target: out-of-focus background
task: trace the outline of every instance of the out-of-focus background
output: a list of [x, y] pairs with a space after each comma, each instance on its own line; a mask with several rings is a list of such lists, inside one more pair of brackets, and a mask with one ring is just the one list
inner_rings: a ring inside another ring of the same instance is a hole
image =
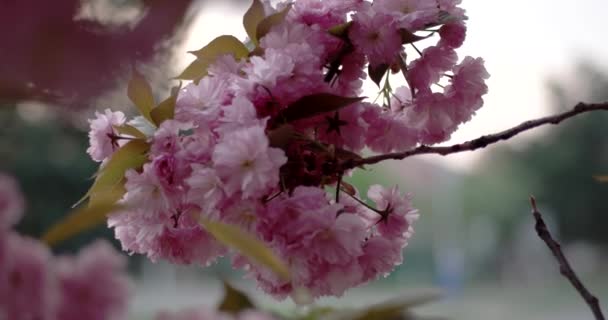
[[[560, 276], [556, 263], [534, 232], [527, 196], [535, 195], [548, 223], [583, 280], [608, 308], [608, 186], [593, 179], [595, 175], [608, 174], [608, 114], [598, 113], [581, 116], [557, 127], [547, 127], [475, 153], [445, 157], [425, 156], [398, 162], [388, 162], [352, 176], [351, 182], [364, 190], [372, 183], [395, 184], [415, 195], [414, 202], [421, 214], [415, 235], [405, 253], [405, 264], [388, 278], [351, 291], [341, 299], [323, 300], [319, 304], [361, 305], [422, 287], [440, 287], [446, 292], [444, 300], [420, 309], [421, 313], [453, 319], [591, 319], [591, 314], [573, 289]], [[51, 1], [6, 1], [1, 5], [0, 60], [0, 170], [16, 175], [28, 200], [27, 214], [17, 230], [37, 237], [52, 223], [59, 220], [87, 189], [97, 165], [87, 158], [87, 120], [95, 111], [110, 107], [132, 112], [126, 96], [126, 82], [133, 64], [138, 66], [153, 82], [160, 97], [172, 84], [168, 79], [191, 61], [185, 51], [198, 49], [220, 34], [232, 34], [244, 39], [241, 17], [250, 3], [245, 0], [220, 1], [202, 0], [73, 0]], [[449, 142], [459, 142], [516, 125], [523, 120], [565, 110], [579, 101], [608, 101], [608, 44], [605, 40], [607, 2], [600, 0], [582, 0], [575, 3], [566, 0], [508, 1], [463, 0], [470, 19], [467, 42], [459, 54], [484, 57], [491, 76], [485, 108]], [[220, 295], [219, 277], [228, 278], [266, 304], [273, 302], [232, 272], [225, 261], [206, 269], [152, 263], [133, 255], [129, 265], [138, 285], [132, 308], [133, 319], [142, 319], [159, 309], [214, 303]], [[113, 238], [110, 231], [101, 227], [55, 248], [56, 252], [71, 252], [98, 236]], [[375, 89], [371, 84], [365, 92], [372, 97]]]

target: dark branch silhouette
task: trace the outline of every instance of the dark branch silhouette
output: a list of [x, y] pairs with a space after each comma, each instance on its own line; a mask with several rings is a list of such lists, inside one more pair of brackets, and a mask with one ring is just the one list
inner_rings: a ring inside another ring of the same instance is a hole
[[596, 320], [605, 320], [598, 300], [584, 285], [571, 267], [569, 262], [563, 253], [560, 244], [553, 238], [544, 221], [537, 207], [535, 197], [530, 197], [532, 211], [535, 221], [535, 229], [538, 235], [546, 244], [559, 264], [560, 272], [572, 285], [578, 292], [584, 300], [589, 306]]
[[428, 154], [436, 154], [444, 156], [451, 154], [480, 149], [503, 140], [507, 140], [522, 132], [541, 126], [548, 124], [558, 124], [565, 120], [584, 113], [601, 110], [608, 111], [608, 102], [589, 104], [580, 102], [572, 110], [555, 115], [532, 120], [526, 121], [517, 126], [498, 133], [487, 135], [462, 143], [449, 146], [439, 146], [435, 147], [423, 145], [407, 151], [383, 154], [360, 159], [350, 160], [346, 161], [343, 165], [345, 169], [350, 169], [361, 166], [375, 164], [387, 160], [400, 160], [417, 155]]

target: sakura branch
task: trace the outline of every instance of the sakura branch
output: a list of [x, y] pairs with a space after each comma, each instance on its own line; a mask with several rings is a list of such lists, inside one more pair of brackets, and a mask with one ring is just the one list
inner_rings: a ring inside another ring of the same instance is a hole
[[537, 207], [535, 198], [530, 196], [530, 200], [532, 208], [532, 213], [536, 222], [535, 225], [535, 229], [538, 235], [546, 244], [558, 262], [560, 267], [560, 272], [572, 285], [578, 292], [584, 300], [589, 306], [596, 320], [604, 320], [605, 318], [603, 314], [597, 298], [586, 288], [572, 268], [569, 262], [563, 253], [560, 245], [553, 237], [547, 227], [540, 212]]
[[444, 156], [456, 153], [471, 151], [484, 148], [500, 141], [507, 140], [521, 133], [544, 125], [551, 124], [556, 125], [566, 120], [581, 114], [596, 111], [608, 111], [608, 102], [600, 103], [593, 103], [589, 104], [580, 102], [572, 110], [558, 114], [537, 119], [525, 121], [519, 125], [498, 133], [487, 135], [462, 143], [449, 146], [441, 146], [435, 147], [423, 145], [407, 151], [383, 154], [369, 157], [357, 160], [349, 160], [343, 165], [347, 169], [374, 164], [387, 160], [401, 160], [409, 157], [426, 154], [436, 154]]

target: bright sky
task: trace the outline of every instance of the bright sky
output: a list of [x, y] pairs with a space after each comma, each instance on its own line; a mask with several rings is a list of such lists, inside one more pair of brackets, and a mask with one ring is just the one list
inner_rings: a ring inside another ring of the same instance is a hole
[[[483, 57], [491, 77], [488, 83], [490, 92], [486, 97], [484, 106], [473, 120], [465, 125], [454, 135], [450, 143], [461, 142], [511, 127], [531, 118], [548, 114], [546, 83], [550, 77], [565, 78], [571, 76], [571, 68], [580, 58], [589, 58], [608, 67], [608, 62], [601, 59], [608, 56], [608, 44], [606, 40], [608, 0], [580, 0], [576, 1], [556, 0], [513, 0], [507, 1], [485, 0], [462, 0], [469, 17], [467, 41], [459, 51], [461, 57], [467, 55]], [[185, 45], [186, 50], [198, 49], [217, 36], [224, 34], [232, 34], [243, 40], [246, 36], [241, 23], [242, 16], [247, 8], [247, 3], [239, 7], [233, 7], [223, 1], [208, 1], [194, 23], [193, 30]], [[446, 158], [427, 155], [427, 159], [457, 170], [469, 170], [482, 153], [476, 152], [450, 156]], [[516, 139], [514, 144], [520, 143], [534, 133]], [[369, 87], [365, 95], [374, 96], [373, 87]]]

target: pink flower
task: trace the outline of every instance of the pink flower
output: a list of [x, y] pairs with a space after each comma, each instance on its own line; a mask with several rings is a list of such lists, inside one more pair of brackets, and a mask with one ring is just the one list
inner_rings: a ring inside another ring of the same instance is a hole
[[135, 253], [140, 254], [145, 254], [154, 262], [158, 260], [159, 255], [157, 245], [157, 240], [162, 234], [166, 223], [168, 223], [168, 217], [149, 216], [146, 212], [139, 209], [132, 209], [134, 210], [111, 214], [108, 220], [108, 228], [114, 228], [115, 238], [120, 241], [123, 250], [131, 254]]
[[109, 109], [106, 109], [104, 113], [95, 112], [96, 119], [92, 120], [89, 120], [90, 125], [89, 140], [90, 147], [86, 150], [94, 161], [100, 162], [112, 155], [115, 150], [125, 143], [125, 140], [120, 140], [116, 139], [117, 133], [114, 128], [114, 126], [122, 126], [125, 122], [125, 116], [121, 111], [113, 112]]
[[198, 205], [203, 211], [212, 211], [225, 197], [222, 187], [222, 183], [215, 170], [202, 165], [194, 164], [192, 166], [192, 175], [186, 179], [186, 182], [189, 187], [188, 196], [188, 202]]
[[251, 197], [261, 196], [270, 189], [274, 188], [279, 183], [279, 169], [287, 160], [282, 150], [269, 147], [269, 143], [262, 127], [255, 126], [248, 128], [244, 128], [224, 137], [216, 147], [213, 154], [213, 164], [214, 168], [224, 183], [225, 190], [229, 195], [241, 191], [243, 199]]
[[456, 107], [451, 99], [440, 93], [426, 93], [417, 95], [413, 105], [408, 106], [403, 109], [403, 117], [408, 126], [418, 132], [418, 140], [424, 144], [436, 144], [448, 140], [453, 132], [457, 129], [459, 123], [454, 117], [454, 111]]
[[51, 254], [47, 247], [43, 246], [40, 242], [30, 238], [22, 237], [14, 233], [5, 234], [0, 236], [0, 250], [4, 252], [4, 257], [0, 251], [0, 255], [0, 300], [0, 319], [15, 320], [47, 319], [54, 320], [57, 297], [54, 293], [56, 283], [53, 277], [51, 264]]
[[368, 106], [363, 114], [363, 118], [368, 124], [368, 129], [365, 137], [367, 146], [372, 150], [378, 152], [390, 152], [394, 150], [406, 150], [415, 146], [418, 141], [418, 136], [417, 131], [410, 127], [406, 122], [403, 115], [399, 113], [381, 111], [380, 107], [374, 107]]
[[275, 86], [277, 82], [292, 75], [293, 69], [294, 68], [293, 57], [286, 55], [282, 50], [272, 49], [270, 48], [265, 51], [264, 57], [254, 56], [250, 58], [250, 64], [244, 67], [244, 71], [247, 76], [247, 80], [242, 80], [252, 86], [256, 84], [271, 88]]
[[79, 255], [75, 257], [58, 257], [57, 262], [57, 273], [62, 301], [58, 310], [58, 319], [70, 320], [91, 319], [89, 320], [125, 319], [128, 304], [128, 300], [132, 285], [126, 273], [127, 260], [119, 254], [106, 241], [98, 241], [80, 251]]
[[6, 229], [9, 229], [15, 225], [22, 217], [25, 205], [25, 201], [20, 191], [16, 180], [10, 176], [1, 172], [0, 173], [0, 234]]
[[379, 12], [381, 12], [393, 16], [398, 22], [399, 27], [404, 28], [412, 32], [421, 29], [428, 24], [436, 21], [438, 16], [438, 10], [436, 1], [420, 0], [377, 0], [373, 2], [373, 8]]
[[483, 101], [482, 96], [488, 92], [488, 88], [485, 81], [490, 76], [484, 66], [484, 60], [480, 58], [465, 57], [463, 61], [453, 69], [454, 75], [449, 86], [445, 89], [447, 97], [450, 97], [455, 105], [455, 120], [461, 123], [470, 120], [471, 116], [483, 105]]
[[125, 187], [127, 191], [123, 198], [123, 202], [133, 207], [136, 207], [149, 216], [156, 216], [161, 212], [170, 209], [173, 204], [173, 200], [170, 194], [166, 192], [160, 179], [156, 174], [153, 163], [145, 164], [141, 173], [134, 170], [128, 170], [125, 175], [126, 181]]
[[210, 126], [219, 116], [219, 107], [229, 103], [233, 94], [229, 87], [231, 83], [224, 77], [206, 77], [200, 80], [198, 84], [192, 83], [188, 85], [179, 92], [175, 109], [175, 119], [181, 122], [191, 122], [198, 126]]
[[197, 83], [190, 83], [179, 93], [177, 103], [177, 109], [195, 109], [202, 110], [216, 108], [228, 102], [230, 97], [229, 84], [226, 80], [216, 77], [205, 77]]
[[290, 11], [289, 16], [290, 20], [295, 21], [309, 25], [318, 25], [324, 28], [328, 28], [343, 23], [346, 19], [346, 14], [351, 11], [355, 11], [359, 4], [363, 2], [362, 0], [299, 0], [294, 3], [294, 7]]
[[402, 48], [401, 37], [397, 25], [392, 16], [378, 12], [370, 8], [371, 9], [357, 12], [353, 17], [353, 24], [349, 32], [349, 37], [356, 49], [365, 54], [372, 65], [387, 64], [392, 64], [398, 56]]
[[431, 46], [422, 51], [422, 55], [419, 59], [415, 60], [409, 65], [407, 75], [408, 84], [418, 92], [422, 91], [426, 93], [431, 91], [430, 85], [438, 82], [445, 72], [453, 68], [456, 63], [458, 58], [455, 51], [452, 48], [440, 46]]
[[[197, 264], [201, 266], [209, 266], [226, 253], [227, 249], [217, 242], [214, 237], [201, 228], [198, 224], [191, 224], [189, 226], [179, 225], [175, 228], [165, 227], [162, 233], [156, 243], [156, 251], [150, 253], [151, 256], [168, 260], [173, 263], [180, 264]], [[190, 219], [189, 217], [181, 216], [180, 220]]]
[[192, 129], [192, 125], [191, 124], [173, 120], [168, 120], [163, 122], [155, 133], [152, 139], [151, 152], [154, 156], [163, 153], [177, 153], [181, 148], [181, 141], [180, 132]]
[[373, 236], [367, 241], [363, 247], [364, 254], [360, 256], [358, 261], [363, 270], [365, 281], [373, 280], [380, 276], [388, 276], [392, 270], [403, 262], [403, 258], [402, 251], [404, 246], [404, 242], [397, 239], [391, 239], [381, 236]]
[[372, 185], [368, 191], [368, 197], [375, 202], [378, 210], [384, 211], [385, 216], [381, 217], [377, 226], [380, 234], [390, 239], [408, 239], [413, 232], [412, 223], [419, 218], [418, 211], [411, 206], [411, 195], [402, 196], [397, 186], [387, 189], [379, 185]]
[[279, 297], [284, 296], [299, 287], [308, 288], [315, 297], [326, 295], [340, 295], [348, 288], [361, 283], [361, 276], [356, 259], [363, 254], [362, 247], [366, 233], [366, 224], [360, 216], [347, 213], [338, 214], [342, 206], [338, 204], [330, 204], [324, 191], [318, 188], [297, 187], [291, 197], [281, 197], [270, 202], [266, 212], [262, 212], [262, 219], [258, 229], [270, 246], [277, 251], [284, 261], [288, 261], [292, 275], [292, 282], [287, 284], [264, 272], [258, 271], [257, 278], [264, 290]]
[[439, 44], [441, 46], [446, 46], [452, 48], [458, 48], [462, 46], [466, 37], [466, 25], [461, 21], [457, 22], [454, 22], [443, 25], [439, 30], [439, 33], [441, 37]]
[[221, 123], [217, 131], [221, 134], [229, 134], [241, 128], [255, 126], [265, 127], [266, 121], [258, 118], [256, 109], [252, 102], [244, 97], [240, 96], [233, 99], [232, 104], [223, 108], [223, 114], [219, 121]]
[[154, 170], [154, 174], [162, 187], [165, 194], [169, 196], [180, 197], [180, 195], [183, 191], [184, 179], [190, 174], [189, 169], [184, 162], [184, 160], [172, 154], [164, 154], [153, 158], [152, 165]]

